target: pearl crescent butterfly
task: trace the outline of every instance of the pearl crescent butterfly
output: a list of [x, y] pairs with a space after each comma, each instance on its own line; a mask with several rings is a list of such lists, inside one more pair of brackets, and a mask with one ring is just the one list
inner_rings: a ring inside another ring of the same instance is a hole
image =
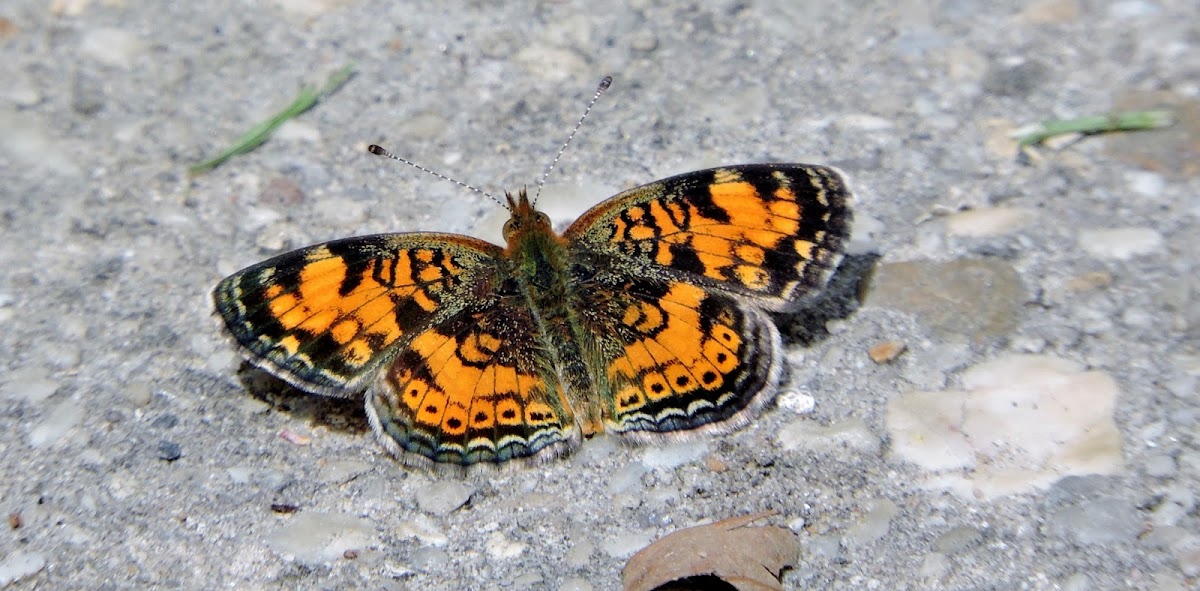
[[222, 279], [213, 292], [216, 310], [243, 357], [302, 390], [345, 397], [364, 392], [369, 422], [384, 447], [406, 463], [468, 466], [550, 458], [567, 453], [592, 434], [610, 432], [649, 442], [684, 433], [725, 431], [746, 424], [776, 394], [784, 361], [780, 334], [769, 313], [793, 310], [823, 285], [840, 260], [851, 228], [851, 192], [837, 169], [807, 164], [747, 164], [686, 173], [625, 191], [593, 207], [559, 235], [525, 193], [506, 194], [510, 218], [503, 228], [504, 247], [462, 235], [431, 233], [382, 234], [338, 240], [284, 253]]

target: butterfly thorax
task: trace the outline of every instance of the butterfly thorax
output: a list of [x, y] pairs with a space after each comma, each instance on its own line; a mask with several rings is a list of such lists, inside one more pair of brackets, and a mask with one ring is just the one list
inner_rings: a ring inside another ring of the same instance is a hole
[[531, 204], [523, 189], [515, 200], [511, 194], [507, 195], [511, 216], [503, 230], [507, 246], [505, 253], [512, 263], [516, 281], [532, 312], [545, 348], [554, 366], [548, 369], [561, 384], [587, 436], [599, 430], [600, 416], [587, 416], [597, 410], [594, 405], [586, 405], [579, 396], [593, 396], [596, 388], [594, 373], [586, 365], [587, 356], [581, 352], [581, 339], [584, 335], [575, 306], [578, 287], [572, 285], [571, 258], [567, 241], [553, 230], [549, 217]]

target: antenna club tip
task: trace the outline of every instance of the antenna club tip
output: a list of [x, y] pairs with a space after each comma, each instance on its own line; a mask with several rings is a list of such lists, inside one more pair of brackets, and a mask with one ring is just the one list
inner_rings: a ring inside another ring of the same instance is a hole
[[605, 76], [601, 81], [599, 85], [598, 89], [602, 91], [607, 90], [611, 85], [614, 79], [610, 76]]
[[380, 146], [374, 144], [370, 144], [367, 149], [370, 153], [377, 155], [386, 155], [387, 151]]

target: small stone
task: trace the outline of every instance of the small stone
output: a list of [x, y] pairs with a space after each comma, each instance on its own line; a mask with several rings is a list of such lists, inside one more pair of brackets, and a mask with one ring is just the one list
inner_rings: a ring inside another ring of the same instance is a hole
[[431, 573], [440, 573], [449, 562], [450, 558], [449, 554], [442, 548], [426, 546], [414, 550], [409, 556], [409, 565], [414, 569], [422, 572]]
[[873, 362], [880, 365], [891, 362], [897, 358], [907, 349], [907, 345], [900, 341], [884, 341], [871, 346], [868, 350], [868, 355]]
[[46, 559], [41, 553], [27, 552], [18, 550], [5, 557], [0, 563], [0, 588], [3, 588], [17, 581], [34, 575], [41, 571], [46, 565]]
[[1152, 228], [1136, 227], [1082, 230], [1079, 234], [1078, 241], [1081, 248], [1097, 258], [1116, 260], [1126, 260], [1160, 252], [1164, 249], [1164, 240], [1162, 235]]
[[563, 584], [559, 587], [559, 591], [593, 591], [594, 589], [590, 582], [583, 578], [577, 577], [572, 577], [564, 580]]
[[1083, 544], [1111, 544], [1131, 542], [1142, 531], [1143, 521], [1137, 509], [1124, 499], [1108, 498], [1086, 502], [1051, 514], [1047, 521], [1048, 529], [1059, 537], [1068, 538]]
[[268, 206], [290, 206], [298, 204], [304, 200], [304, 191], [293, 179], [282, 177], [275, 177], [269, 181], [258, 196], [257, 202]]
[[849, 545], [862, 546], [882, 539], [889, 532], [891, 520], [900, 512], [898, 506], [893, 502], [887, 499], [876, 499], [869, 504], [869, 509], [860, 522], [849, 528], [847, 532], [847, 541]]
[[485, 550], [489, 556], [497, 559], [506, 560], [516, 558], [525, 552], [527, 545], [523, 543], [511, 540], [507, 538], [500, 532], [496, 531], [491, 533], [485, 543]]
[[924, 559], [918, 573], [922, 578], [940, 578], [943, 574], [947, 572], [952, 565], [950, 558], [944, 554], [935, 552], [927, 555]]
[[1177, 468], [1174, 459], [1168, 454], [1162, 453], [1152, 455], [1146, 459], [1143, 465], [1145, 471], [1148, 476], [1164, 478], [1169, 477], [1175, 474]]
[[777, 436], [778, 442], [785, 451], [799, 451], [834, 452], [845, 449], [866, 454], [877, 454], [882, 443], [860, 418], [849, 418], [832, 424], [827, 427], [808, 419], [797, 420], [783, 427]]
[[1101, 289], [1105, 289], [1111, 286], [1114, 279], [1111, 273], [1104, 271], [1096, 271], [1082, 274], [1068, 279], [1064, 285], [1069, 290], [1075, 292], [1086, 292]]
[[793, 390], [789, 390], [782, 393], [777, 399], [777, 406], [788, 410], [796, 414], [809, 414], [815, 410], [815, 398], [809, 394]]
[[158, 450], [158, 458], [165, 461], [174, 462], [182, 457], [182, 448], [180, 444], [173, 442], [164, 440], [159, 443]]
[[604, 552], [609, 556], [616, 559], [627, 559], [637, 552], [651, 543], [653, 539], [652, 533], [647, 531], [630, 531], [614, 535], [605, 540], [603, 547]]
[[564, 558], [567, 565], [573, 568], [581, 568], [592, 563], [592, 557], [595, 551], [595, 546], [589, 541], [583, 540], [572, 547], [566, 554]]
[[317, 480], [321, 482], [342, 484], [349, 481], [372, 470], [373, 465], [368, 462], [357, 460], [333, 460], [322, 466], [318, 473]]
[[1131, 170], [1124, 173], [1126, 181], [1133, 192], [1143, 197], [1154, 198], [1161, 197], [1166, 188], [1166, 180], [1162, 175], [1154, 172], [1135, 170]]
[[135, 59], [144, 50], [144, 44], [138, 39], [136, 35], [127, 31], [109, 28], [98, 28], [86, 32], [82, 39], [80, 49], [82, 54], [95, 60], [105, 65], [129, 69], [133, 67]]
[[658, 46], [658, 39], [651, 31], [645, 30], [641, 30], [632, 34], [629, 39], [630, 47], [636, 51], [647, 53], [655, 50]]
[[176, 426], [179, 422], [179, 418], [176, 414], [166, 413], [168, 414], [161, 415], [151, 423], [151, 428], [166, 430], [170, 429]]
[[5, 377], [6, 383], [0, 387], [0, 398], [16, 400], [23, 400], [35, 404], [40, 403], [54, 394], [60, 386], [59, 382], [50, 378], [46, 377], [44, 370], [40, 368], [22, 368], [9, 373]]
[[723, 459], [716, 455], [711, 454], [706, 456], [704, 460], [705, 466], [711, 471], [715, 473], [722, 473], [728, 469], [728, 464]]
[[30, 430], [28, 437], [29, 444], [35, 448], [47, 447], [62, 438], [68, 432], [80, 423], [85, 414], [86, 407], [75, 400], [68, 399], [61, 402], [50, 411], [40, 424]]
[[332, 562], [342, 559], [346, 551], [365, 548], [376, 544], [376, 537], [373, 523], [365, 519], [345, 514], [311, 512], [302, 512], [294, 515], [288, 524], [266, 537], [266, 545], [277, 553], [292, 557], [299, 562], [309, 564]]
[[912, 313], [921, 324], [929, 328], [942, 339], [968, 337], [977, 341], [992, 340], [1012, 333], [1024, 313], [1023, 308], [1028, 298], [1022, 279], [1013, 267], [1002, 260], [989, 258], [958, 260], [942, 263], [924, 261], [890, 263], [879, 266], [866, 304]]
[[465, 505], [476, 491], [474, 488], [461, 481], [445, 480], [431, 483], [417, 490], [415, 495], [418, 508], [425, 513], [437, 516], [444, 516]]
[[416, 514], [413, 519], [399, 523], [395, 530], [396, 536], [401, 539], [413, 538], [427, 544], [440, 547], [448, 544], [449, 538], [427, 515]]
[[529, 72], [549, 82], [562, 82], [579, 72], [587, 71], [588, 67], [586, 60], [578, 53], [569, 49], [547, 45], [539, 42], [535, 42], [520, 48], [515, 57], [515, 61]]
[[530, 572], [525, 572], [513, 579], [512, 583], [512, 587], [516, 589], [525, 589], [534, 588], [535, 586], [540, 588], [540, 584], [545, 581], [540, 572], [532, 571]]
[[1021, 97], [1026, 96], [1039, 86], [1046, 77], [1049, 71], [1047, 67], [1036, 61], [1028, 60], [1023, 60], [1016, 63], [1005, 63], [993, 64], [984, 77], [982, 83], [983, 89], [988, 93], [1002, 96]]
[[961, 552], [978, 546], [983, 541], [983, 533], [975, 527], [959, 526], [950, 530], [938, 538], [933, 544], [934, 548], [941, 552], [949, 554]]
[[1040, 0], [1025, 7], [1016, 17], [1017, 23], [1034, 24], [1032, 25], [1067, 23], [1077, 20], [1081, 12], [1078, 0]]
[[1026, 208], [1003, 207], [991, 207], [957, 212], [947, 217], [946, 222], [948, 233], [952, 235], [972, 237], [986, 237], [1007, 235], [1027, 227], [1036, 217], [1035, 212]]
[[695, 441], [675, 443], [647, 448], [643, 454], [642, 464], [648, 468], [653, 469], [672, 470], [677, 467], [699, 461], [709, 453], [709, 446], [707, 440], [700, 439]]

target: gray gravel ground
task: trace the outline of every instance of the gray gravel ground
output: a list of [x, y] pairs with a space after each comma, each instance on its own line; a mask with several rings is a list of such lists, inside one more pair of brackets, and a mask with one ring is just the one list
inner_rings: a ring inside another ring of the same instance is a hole
[[[803, 549], [787, 589], [1195, 589], [1200, 571], [1200, 458], [1196, 437], [1200, 373], [1200, 189], [1196, 119], [1200, 59], [1197, 3], [1181, 0], [883, 3], [637, 1], [621, 8], [576, 1], [492, 3], [281, 0], [271, 3], [9, 0], [0, 5], [0, 509], [0, 587], [15, 589], [619, 589], [619, 571], [632, 551], [679, 527], [772, 508], [798, 535]], [[533, 184], [604, 73], [617, 80], [555, 172], [542, 200], [562, 220], [624, 188], [700, 167], [758, 161], [828, 162], [848, 171], [859, 193], [855, 252], [878, 252], [891, 278], [809, 347], [793, 341], [785, 397], [751, 426], [734, 434], [656, 448], [629, 448], [602, 437], [565, 460], [463, 480], [405, 470], [374, 443], [359, 405], [304, 395], [244, 373], [210, 317], [209, 290], [222, 276], [282, 250], [355, 234], [415, 230], [469, 232], [493, 240], [500, 207], [450, 184], [364, 152], [371, 142], [495, 192]], [[1050, 468], [1053, 479], [1006, 494], [956, 492], [898, 453], [887, 409], [909, 391], [958, 389], [965, 369], [1014, 354], [1053, 356], [1114, 380], [1117, 444], [1109, 468]], [[1023, 165], [1003, 135], [1017, 124], [1147, 104], [1174, 105], [1182, 118], [1172, 131], [1082, 140]], [[349, 61], [357, 77], [258, 150], [194, 180], [184, 171]], [[866, 351], [884, 340], [909, 348], [891, 363], [873, 363]], [[984, 222], [958, 217], [965, 210], [984, 211]]]

